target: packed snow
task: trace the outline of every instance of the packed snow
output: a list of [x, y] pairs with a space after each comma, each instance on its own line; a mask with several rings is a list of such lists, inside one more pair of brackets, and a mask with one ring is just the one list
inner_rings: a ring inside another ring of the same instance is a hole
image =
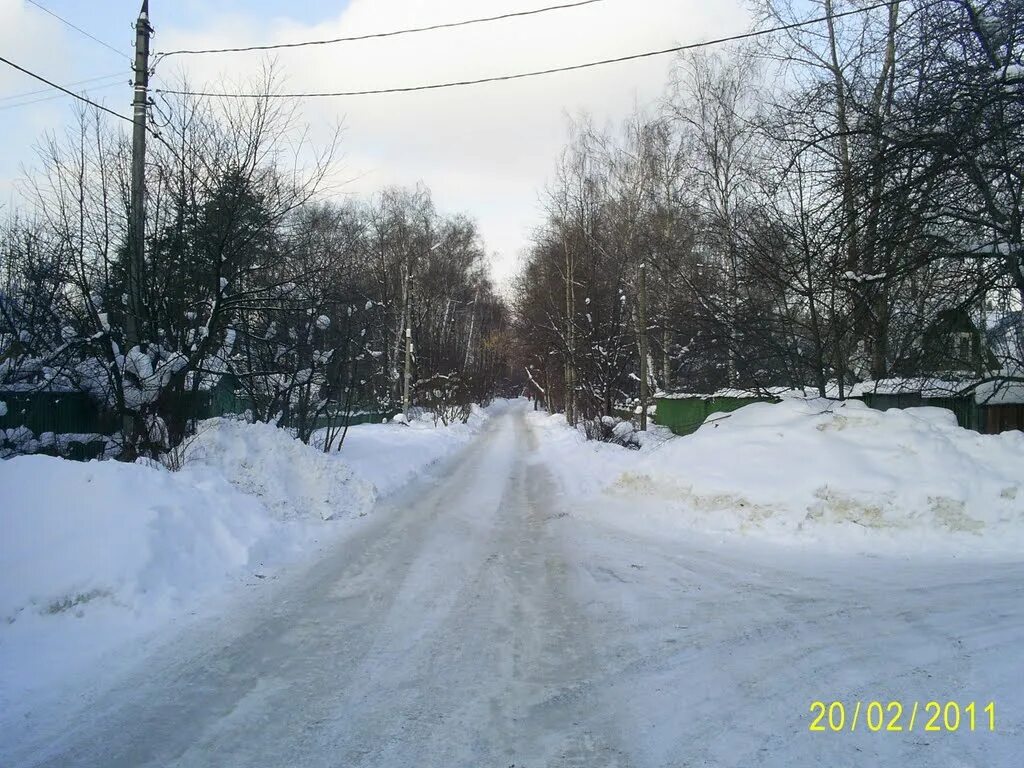
[[475, 408], [469, 423], [437, 428], [431, 418], [418, 418], [409, 425], [362, 425], [350, 428], [342, 449], [328, 454], [293, 438], [285, 429], [228, 419], [213, 419], [200, 424], [197, 435], [183, 448], [183, 467], [176, 473], [154, 463], [76, 462], [45, 456], [23, 456], [0, 461], [0, 701], [0, 711], [13, 712], [103, 656], [133, 646], [136, 651], [161, 629], [214, 603], [235, 588], [254, 585], [350, 529], [339, 521], [366, 515], [380, 496], [396, 490], [427, 467], [466, 445], [485, 423], [488, 413]]
[[633, 501], [631, 525], [665, 526], [719, 534], [734, 534], [834, 549], [872, 552], [973, 554], [1014, 557], [1024, 550], [1024, 432], [983, 435], [958, 427], [952, 411], [936, 408], [876, 411], [857, 401], [787, 399], [778, 404], [756, 403], [729, 414], [715, 414], [692, 436], [674, 437], [659, 429], [653, 430], [641, 452], [628, 452], [612, 445], [585, 441], [581, 433], [566, 427], [564, 417], [530, 414], [535, 426], [545, 434], [539, 453], [553, 465], [570, 492], [582, 497], [624, 497]]

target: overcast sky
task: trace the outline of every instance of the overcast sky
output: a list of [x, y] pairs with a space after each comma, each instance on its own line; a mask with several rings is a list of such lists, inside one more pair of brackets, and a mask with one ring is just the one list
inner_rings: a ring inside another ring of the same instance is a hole
[[[540, 216], [538, 198], [565, 140], [568, 116], [587, 110], [599, 124], [624, 118], [637, 105], [647, 105], [662, 95], [672, 57], [661, 57], [570, 73], [442, 91], [310, 101], [302, 110], [315, 139], [325, 140], [338, 120], [344, 122], [344, 192], [364, 195], [385, 185], [427, 183], [442, 211], [463, 211], [478, 219], [499, 281], [508, 277]], [[625, 55], [745, 31], [750, 22], [740, 0], [605, 0], [589, 6], [450, 30], [280, 52], [275, 56], [290, 90], [352, 90], [491, 76]], [[184, 47], [223, 47], [336, 37], [451, 21], [559, 4], [553, 0], [300, 0], [150, 0], [155, 52]], [[0, 54], [61, 84], [115, 74], [115, 78], [75, 87], [90, 89], [90, 97], [127, 115], [129, 60], [139, 0], [38, 0], [41, 4], [124, 53], [123, 57], [69, 28], [25, 0], [0, 0]], [[50, 95], [45, 92], [20, 99], [5, 98], [45, 86], [0, 64], [0, 202], [13, 203], [12, 182], [33, 159], [33, 147], [44, 130], [62, 130], [72, 114], [69, 97], [26, 103]], [[168, 59], [157, 76], [172, 81], [185, 70], [193, 84], [217, 89], [259, 68], [266, 60], [257, 54]]]

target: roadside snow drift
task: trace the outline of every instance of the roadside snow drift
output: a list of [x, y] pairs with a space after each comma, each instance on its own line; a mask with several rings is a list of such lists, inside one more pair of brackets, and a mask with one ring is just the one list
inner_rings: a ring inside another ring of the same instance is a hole
[[[792, 399], [777, 404], [757, 403], [729, 414], [712, 415], [695, 434], [648, 446], [639, 454], [622, 451], [611, 455], [607, 446], [593, 447], [600, 459], [568, 481], [576, 494], [584, 488], [653, 502], [640, 505], [636, 514], [670, 519], [674, 524], [712, 532], [739, 532], [786, 540], [809, 539], [847, 548], [1018, 554], [1024, 550], [1024, 432], [983, 435], [958, 427], [952, 412], [937, 408], [876, 411], [859, 402]], [[534, 418], [539, 427], [551, 434], [551, 419]]]
[[79, 463], [42, 455], [0, 460], [0, 711], [31, 704], [30, 691], [50, 689], [101, 655], [150, 635], [173, 620], [207, 606], [234, 585], [258, 583], [273, 568], [309, 555], [322, 542], [347, 530], [336, 521], [368, 513], [378, 496], [396, 489], [427, 467], [468, 443], [486, 419], [478, 410], [469, 425], [435, 428], [432, 421], [410, 425], [366, 425], [351, 429], [342, 451], [329, 454], [295, 440], [287, 430], [229, 419], [204, 421], [184, 451], [184, 469], [175, 473], [158, 466], [107, 461]]
[[242, 492], [258, 498], [276, 518], [284, 520], [299, 517], [309, 517], [327, 520], [365, 513], [376, 498], [377, 490], [372, 484], [356, 474], [346, 460], [348, 452], [327, 454], [296, 439], [287, 431], [270, 424], [251, 424], [235, 419], [215, 418], [201, 423], [185, 449], [185, 463], [188, 467], [203, 466], [216, 470]]
[[5, 499], [0, 540], [0, 618], [11, 624], [25, 615], [82, 614], [91, 601], [115, 604], [134, 611], [155, 600], [182, 599], [241, 568], [259, 566], [269, 541], [281, 535], [280, 528], [257, 500], [235, 491], [221, 475], [202, 468], [174, 473], [144, 466], [109, 462], [78, 463], [39, 455], [0, 461], [0, 485]]

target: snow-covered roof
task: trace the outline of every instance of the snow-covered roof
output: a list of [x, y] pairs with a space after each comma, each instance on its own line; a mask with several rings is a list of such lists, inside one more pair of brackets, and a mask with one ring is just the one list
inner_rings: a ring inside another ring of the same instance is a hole
[[655, 399], [673, 400], [727, 398], [754, 399], [768, 397], [781, 397], [795, 390], [785, 387], [771, 387], [759, 390], [751, 390], [735, 388], [724, 388], [711, 393], [699, 393], [677, 392], [670, 393], [658, 392], [654, 395]]
[[1024, 405], [1024, 370], [1018, 366], [1008, 366], [1002, 370], [999, 377], [978, 384], [974, 391], [975, 402], [982, 405]]
[[935, 377], [896, 377], [867, 381], [856, 384], [849, 391], [850, 397], [860, 397], [866, 394], [887, 395], [910, 394], [919, 394], [925, 398], [934, 398], [962, 396], [978, 382], [978, 376], [966, 375], [962, 377], [939, 378]]
[[1009, 405], [1024, 404], [1024, 380], [1024, 376], [1005, 369], [999, 376], [980, 382], [977, 376], [958, 379], [940, 379], [923, 377], [913, 378], [892, 378], [863, 382], [854, 386], [850, 392], [850, 397], [860, 397], [866, 394], [889, 395], [918, 394], [925, 399], [972, 396], [979, 405]]
[[[859, 398], [867, 394], [884, 395], [918, 394], [925, 399], [973, 396], [978, 404], [985, 405], [1001, 405], [1024, 404], [1024, 371], [1017, 374], [1005, 369], [1001, 375], [1007, 378], [997, 378], [982, 382], [978, 376], [966, 373], [961, 377], [938, 378], [934, 377], [896, 377], [867, 381], [852, 385], [846, 389], [846, 397]], [[680, 400], [697, 399], [704, 400], [720, 398], [761, 399], [767, 398], [788, 399], [816, 398], [820, 395], [817, 387], [792, 387], [774, 386], [754, 390], [734, 388], [724, 388], [711, 393], [671, 392], [658, 391], [653, 398], [657, 400]], [[826, 397], [838, 398], [838, 387], [834, 381], [826, 385]]]
[[984, 382], [975, 391], [975, 401], [982, 405], [1024, 405], [1024, 382]]

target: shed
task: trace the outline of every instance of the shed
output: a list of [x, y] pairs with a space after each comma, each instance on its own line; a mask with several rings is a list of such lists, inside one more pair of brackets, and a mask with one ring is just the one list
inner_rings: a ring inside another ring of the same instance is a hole
[[925, 406], [945, 408], [953, 412], [960, 427], [987, 434], [993, 434], [1016, 429], [1024, 429], [1024, 382], [1017, 383], [1014, 379], [1002, 375], [982, 382], [975, 379], [896, 378], [864, 382], [853, 387], [851, 397], [861, 399], [870, 407], [884, 411], [893, 408], [908, 408]]
[[982, 431], [992, 434], [1013, 430], [1024, 430], [1024, 378], [1020, 377], [998, 379], [981, 383], [974, 389], [974, 399], [983, 413], [984, 422]]
[[854, 386], [849, 397], [860, 399], [871, 408], [883, 411], [927, 406], [944, 408], [952, 411], [961, 427], [977, 431], [983, 431], [984, 416], [971, 391], [975, 381], [968, 379], [936, 379], [920, 378], [891, 378], [864, 382]]

